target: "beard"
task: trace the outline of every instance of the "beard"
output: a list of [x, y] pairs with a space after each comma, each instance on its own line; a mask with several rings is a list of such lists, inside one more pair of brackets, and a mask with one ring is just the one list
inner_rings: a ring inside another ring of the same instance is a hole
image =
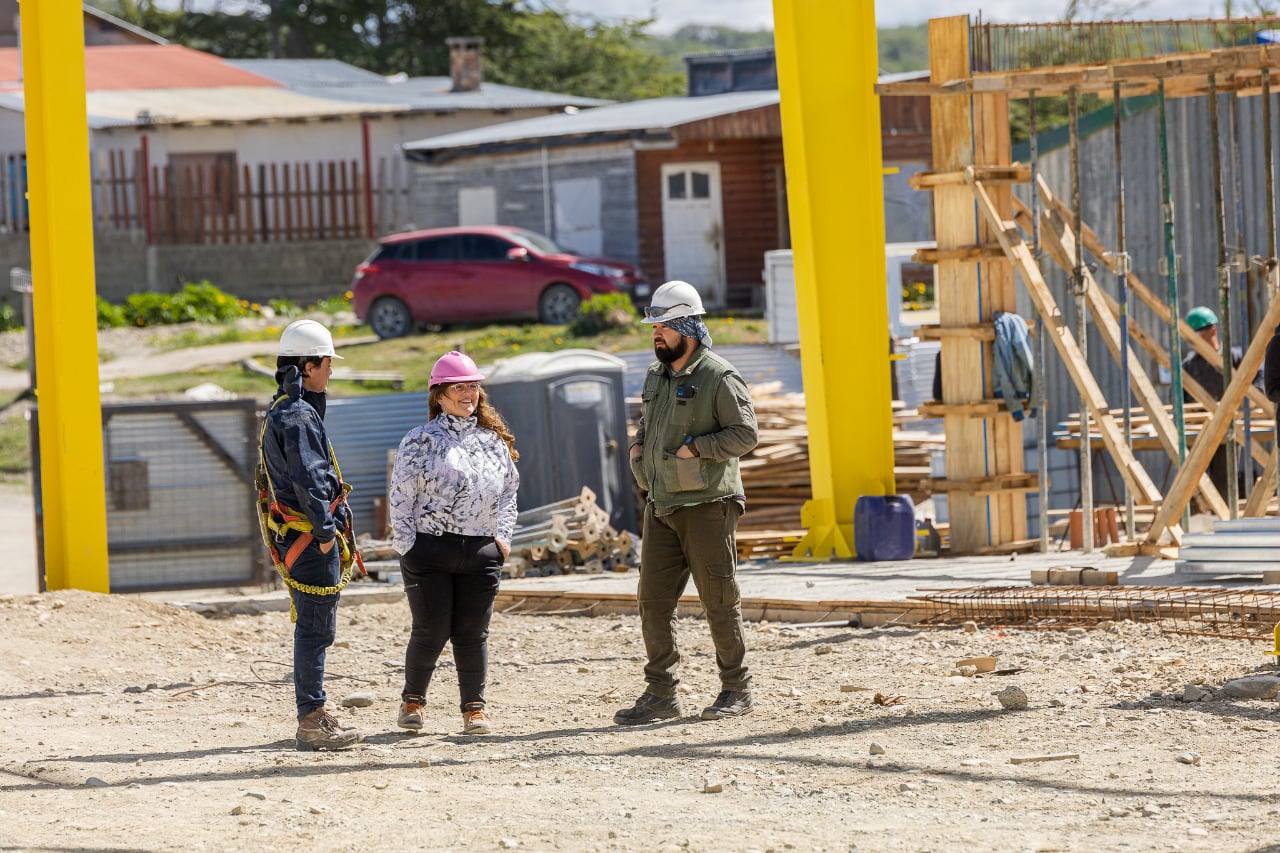
[[689, 347], [689, 339], [681, 334], [678, 344], [673, 348], [666, 345], [664, 341], [658, 340], [654, 342], [654, 349], [656, 358], [664, 364], [670, 365], [685, 355]]

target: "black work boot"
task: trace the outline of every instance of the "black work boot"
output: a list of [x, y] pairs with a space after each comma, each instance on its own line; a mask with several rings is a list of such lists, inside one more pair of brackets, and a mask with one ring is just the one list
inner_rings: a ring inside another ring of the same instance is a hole
[[298, 751], [337, 750], [352, 746], [362, 740], [363, 736], [357, 729], [343, 726], [322, 707], [309, 713], [300, 720], [295, 737], [295, 746]]
[[618, 710], [614, 716], [614, 723], [624, 725], [634, 725], [675, 718], [681, 716], [681, 707], [678, 699], [674, 697], [667, 698], [658, 696], [646, 691], [636, 701], [633, 706]]
[[745, 691], [722, 691], [711, 705], [703, 709], [700, 719], [707, 720], [714, 720], [742, 716], [753, 711], [754, 704], [751, 694]]

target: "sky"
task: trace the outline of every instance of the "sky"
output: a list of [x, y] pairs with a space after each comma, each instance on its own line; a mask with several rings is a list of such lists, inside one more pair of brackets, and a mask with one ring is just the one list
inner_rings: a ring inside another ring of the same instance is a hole
[[[635, 18], [654, 18], [653, 32], [667, 34], [687, 24], [724, 24], [740, 29], [772, 29], [772, 0], [554, 0], [555, 5], [564, 4], [571, 11], [606, 19]], [[1052, 21], [1060, 18], [1068, 0], [877, 0], [876, 7], [877, 26], [884, 27], [923, 23], [930, 18], [966, 14], [991, 22]], [[1225, 0], [1146, 0], [1138, 11], [1125, 17], [1142, 20], [1204, 18], [1222, 14]], [[188, 0], [188, 7], [205, 8], [218, 4], [228, 11], [244, 6], [250, 0]], [[181, 0], [160, 0], [160, 5], [176, 8]], [[796, 2], [850, 2], [846, 0], [792, 0]], [[1250, 4], [1237, 0], [1237, 9]]]

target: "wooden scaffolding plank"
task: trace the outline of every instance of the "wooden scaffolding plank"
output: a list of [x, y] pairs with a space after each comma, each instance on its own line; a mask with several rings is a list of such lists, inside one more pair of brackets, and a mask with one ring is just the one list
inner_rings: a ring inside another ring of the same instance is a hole
[[[1272, 301], [1231, 382], [1225, 390], [1217, 411], [1206, 425], [1177, 474], [1147, 534], [1147, 543], [1156, 543], [1165, 527], [1172, 528], [1174, 519], [1180, 516], [1190, 498], [1199, 478], [1207, 469], [1212, 457], [1234, 419], [1234, 410], [1242, 402], [1254, 376], [1260, 367], [1273, 332], [1280, 323], [1280, 297]], [[1268, 275], [1269, 293], [1275, 293], [1280, 283], [1280, 270], [1272, 269]]]
[[[1131, 348], [1127, 355], [1131, 388], [1140, 405], [1147, 414], [1163, 449], [1177, 463], [1179, 455], [1177, 429], [1157, 390]], [[1050, 254], [1063, 270], [1070, 272], [1077, 265], [1077, 249], [1074, 236], [1065, 220], [1053, 205], [1054, 197], [1043, 177], [1039, 175], [1039, 191], [1045, 202], [1041, 233]], [[1121, 356], [1121, 331], [1104, 298], [1102, 289], [1086, 265], [1081, 264], [1084, 276], [1086, 305], [1104, 342], [1118, 364]], [[1200, 478], [1198, 488], [1210, 510], [1219, 518], [1225, 519], [1230, 516], [1229, 508], [1209, 477], [1205, 475]]]
[[1161, 503], [1162, 496], [1153, 481], [1125, 444], [1114, 417], [1109, 411], [1105, 399], [1039, 270], [1030, 250], [1013, 223], [1001, 220], [985, 189], [980, 182], [974, 181], [972, 187], [980, 210], [994, 225], [1007, 254], [1021, 273], [1029, 294], [1041, 314], [1068, 371], [1097, 423], [1104, 441], [1120, 472], [1132, 490], [1136, 501], [1141, 504]]

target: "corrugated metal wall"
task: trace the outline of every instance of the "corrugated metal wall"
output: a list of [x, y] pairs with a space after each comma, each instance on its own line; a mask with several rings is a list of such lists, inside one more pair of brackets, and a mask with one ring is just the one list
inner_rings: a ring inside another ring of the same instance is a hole
[[388, 487], [388, 452], [396, 449], [403, 438], [411, 429], [426, 422], [428, 409], [428, 393], [416, 393], [328, 399], [324, 425], [334, 449], [345, 481], [354, 486], [348, 501], [354, 514], [356, 534], [374, 534], [374, 497], [385, 497]]
[[[1175, 240], [1180, 258], [1178, 284], [1181, 314], [1198, 304], [1219, 306], [1216, 269], [1218, 262], [1207, 97], [1168, 100], [1167, 115], [1170, 178], [1175, 215]], [[1123, 121], [1122, 134], [1127, 246], [1136, 275], [1158, 294], [1167, 295], [1168, 281], [1161, 271], [1165, 249], [1161, 200], [1158, 111], [1153, 107]], [[1080, 164], [1083, 217], [1109, 249], [1116, 245], [1116, 176], [1113, 133], [1109, 127], [1080, 140]], [[1264, 255], [1267, 248], [1263, 190], [1261, 100], [1257, 96], [1238, 99], [1244, 250], [1247, 255]], [[1052, 425], [1080, 408], [1079, 394], [1052, 345], [1046, 363], [1046, 400]], [[1227, 244], [1239, 245], [1235, 222], [1237, 194], [1228, 136], [1231, 97], [1220, 94], [1218, 107], [1222, 141]], [[1074, 507], [1078, 500], [1078, 465], [1074, 452], [1051, 450], [1052, 508]], [[1099, 337], [1090, 331], [1089, 364], [1112, 408], [1124, 405], [1120, 369]], [[1069, 202], [1071, 197], [1069, 149], [1064, 147], [1040, 155], [1039, 168], [1056, 195]], [[1046, 278], [1063, 313], [1074, 329], [1074, 305], [1067, 293], [1066, 277], [1049, 261]], [[1113, 467], [1106, 471], [1095, 469], [1095, 495], [1099, 501], [1121, 500], [1123, 483]], [[1174, 469], [1161, 451], [1137, 454], [1158, 486], [1166, 489]], [[1130, 298], [1131, 316], [1168, 348], [1169, 330], [1143, 305]], [[1110, 294], [1118, 297], [1116, 278], [1096, 264], [1093, 273]], [[1019, 311], [1030, 320], [1035, 316], [1024, 289], [1019, 288]], [[1159, 381], [1155, 364], [1140, 350], [1135, 351], [1153, 379]], [[1253, 315], [1255, 322], [1265, 308], [1255, 292]], [[1035, 429], [1024, 429], [1028, 447], [1035, 445]], [[1243, 336], [1237, 323], [1233, 343], [1239, 346]], [[1169, 385], [1162, 385], [1164, 400], [1169, 403]], [[1023, 200], [1030, 198], [1026, 187], [1018, 187]], [[1273, 125], [1279, 108], [1273, 98]], [[1274, 125], [1273, 140], [1280, 137]]]

